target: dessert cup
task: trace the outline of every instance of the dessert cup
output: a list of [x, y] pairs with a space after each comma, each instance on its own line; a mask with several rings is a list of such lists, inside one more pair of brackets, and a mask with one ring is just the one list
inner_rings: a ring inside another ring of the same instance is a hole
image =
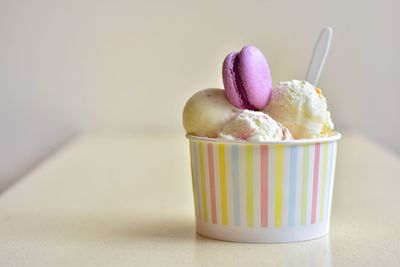
[[189, 140], [196, 223], [196, 229], [199, 234], [210, 238], [228, 241], [252, 243], [278, 243], [302, 241], [321, 237], [328, 234], [330, 218], [337, 148], [337, 142], [341, 137], [340, 133], [334, 132], [331, 136], [325, 138], [288, 141], [254, 142], [245, 142], [216, 139], [186, 135]]

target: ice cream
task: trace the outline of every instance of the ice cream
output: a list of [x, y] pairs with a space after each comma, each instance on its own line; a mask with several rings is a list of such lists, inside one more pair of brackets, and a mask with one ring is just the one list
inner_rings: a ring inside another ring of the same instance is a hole
[[183, 124], [187, 134], [206, 137], [217, 137], [221, 128], [240, 110], [229, 103], [229, 102], [223, 89], [205, 89], [194, 94], [187, 102], [184, 108], [183, 115]]
[[321, 138], [331, 136], [333, 125], [330, 113], [327, 108], [327, 102], [320, 89], [305, 81], [293, 80], [281, 82], [271, 89], [271, 77], [267, 61], [260, 50], [252, 46], [245, 46], [239, 53], [235, 52], [228, 54], [223, 63], [222, 71], [225, 90], [219, 89], [205, 89], [193, 95], [186, 103], [183, 114], [183, 124], [187, 134], [203, 137], [253, 141], [267, 141]]
[[320, 89], [315, 87], [306, 81], [293, 80], [289, 81], [281, 82], [272, 89], [271, 95], [267, 106], [262, 110], [267, 114], [280, 123], [287, 127], [295, 139], [303, 139], [324, 137], [328, 136], [333, 129], [333, 124], [330, 116], [330, 112], [327, 109], [327, 102]]
[[[189, 147], [196, 220], [196, 229], [199, 234], [216, 239], [238, 242], [271, 243], [294, 242], [325, 236], [329, 231], [330, 210], [336, 158], [337, 141], [342, 135], [332, 131], [333, 127], [326, 101], [320, 89], [305, 81], [294, 80], [282, 82], [273, 88], [268, 65], [261, 51], [251, 46], [246, 46], [239, 52], [229, 53], [223, 62], [222, 73], [225, 90], [215, 89], [207, 89], [194, 94], [186, 103], [183, 114], [183, 122], [189, 143]], [[307, 211], [307, 219], [296, 220], [298, 205]], [[308, 76], [316, 85], [320, 69], [314, 67]], [[306, 201], [298, 195], [298, 190], [308, 190], [311, 186], [313, 190]], [[320, 54], [312, 63], [321, 60]], [[329, 176], [329, 183], [325, 181]]]
[[261, 112], [247, 110], [243, 110], [235, 115], [233, 118], [224, 125], [218, 136], [225, 139], [253, 141], [261, 142], [266, 141], [294, 140], [288, 129], [284, 127], [279, 123], [274, 120], [266, 114]]
[[221, 89], [205, 89], [194, 94], [187, 102], [184, 108], [183, 117], [183, 124], [187, 134], [191, 135], [214, 138], [219, 138], [232, 140], [263, 141], [290, 140], [294, 140], [289, 130], [266, 114], [262, 112], [239, 109], [230, 104], [226, 97], [225, 92]]

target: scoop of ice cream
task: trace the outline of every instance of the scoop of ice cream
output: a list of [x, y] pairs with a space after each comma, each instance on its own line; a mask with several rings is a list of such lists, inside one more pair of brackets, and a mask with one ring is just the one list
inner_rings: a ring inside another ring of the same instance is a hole
[[224, 125], [219, 134], [221, 138], [234, 140], [238, 139], [250, 141], [266, 141], [289, 140], [293, 140], [293, 138], [289, 131], [289, 130], [266, 114], [261, 112], [246, 110], [244, 110], [234, 116], [231, 120]]
[[268, 103], [263, 111], [282, 124], [287, 127], [295, 139], [300, 139], [326, 137], [334, 128], [327, 106], [326, 100], [320, 89], [315, 87], [306, 81], [292, 80], [279, 83], [277, 86], [272, 89], [271, 95]]
[[217, 137], [220, 130], [226, 122], [227, 122], [240, 110], [230, 104], [223, 89], [206, 89], [196, 93], [189, 99], [185, 105], [183, 113], [183, 123], [186, 133], [197, 136], [212, 137], [210, 138]]

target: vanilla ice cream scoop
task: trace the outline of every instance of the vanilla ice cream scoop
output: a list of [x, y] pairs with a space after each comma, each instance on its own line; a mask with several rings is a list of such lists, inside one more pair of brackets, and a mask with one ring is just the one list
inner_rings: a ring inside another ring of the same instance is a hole
[[223, 89], [206, 89], [196, 93], [189, 99], [185, 105], [183, 113], [183, 124], [187, 134], [213, 138], [217, 137], [220, 130], [226, 122], [228, 122], [240, 109], [237, 108], [230, 104]]
[[293, 140], [293, 138], [289, 131], [289, 130], [266, 114], [261, 112], [246, 110], [244, 110], [234, 116], [231, 120], [224, 125], [219, 134], [219, 137], [226, 139], [235, 140], [258, 141], [256, 142], [270, 141]]
[[315, 87], [306, 81], [293, 80], [289, 81], [281, 82], [272, 89], [271, 95], [268, 103], [262, 112], [264, 112], [287, 127], [295, 139], [303, 139], [324, 137], [328, 136], [334, 127], [330, 116], [330, 112], [327, 109], [327, 102], [320, 89]]

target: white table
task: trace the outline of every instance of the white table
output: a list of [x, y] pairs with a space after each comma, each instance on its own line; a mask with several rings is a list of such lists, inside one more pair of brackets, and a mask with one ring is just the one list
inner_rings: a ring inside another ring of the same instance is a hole
[[183, 136], [173, 135], [138, 136], [126, 134], [104, 134], [100, 135], [86, 135], [76, 139], [42, 164], [13, 187], [0, 196], [0, 266], [211, 266], [254, 266], [258, 265], [295, 266], [400, 266], [400, 156], [388, 151], [359, 135], [345, 134], [340, 142], [334, 193], [333, 210], [330, 237], [299, 243], [266, 245], [262, 244], [244, 244], [215, 241], [196, 235], [194, 225], [194, 218], [187, 142]]

